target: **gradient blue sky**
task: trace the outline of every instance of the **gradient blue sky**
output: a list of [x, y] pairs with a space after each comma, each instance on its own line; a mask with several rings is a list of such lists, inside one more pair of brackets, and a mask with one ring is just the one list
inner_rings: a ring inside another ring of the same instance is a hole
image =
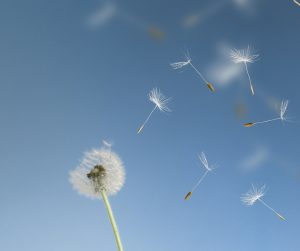
[[[218, 8], [211, 14], [202, 14], [211, 8], [213, 1], [157, 1], [134, 0], [116, 3], [120, 10], [130, 16], [131, 20], [116, 16], [97, 29], [91, 29], [86, 23], [87, 18], [102, 6], [103, 2], [94, 0], [89, 1], [67, 0], [54, 1], [38, 0], [1, 0], [0, 5], [0, 113], [1, 120], [0, 141], [0, 199], [0, 249], [7, 251], [46, 251], [87, 250], [116, 251], [113, 234], [102, 202], [79, 196], [68, 182], [68, 172], [77, 166], [85, 150], [100, 146], [102, 138], [115, 141], [114, 150], [120, 154], [126, 166], [127, 180], [121, 192], [111, 200], [126, 251], [198, 250], [213, 251], [283, 251], [299, 250], [300, 174], [299, 137], [300, 119], [299, 78], [300, 8], [291, 1], [254, 1], [251, 7], [240, 8], [231, 2], [214, 1]], [[225, 89], [216, 84], [217, 93], [211, 94], [190, 68], [180, 72], [171, 70], [169, 63], [180, 60], [185, 49], [189, 50], [195, 63], [206, 75], [208, 68], [216, 59], [220, 45], [241, 48], [251, 44], [261, 56], [260, 60], [248, 66], [258, 95], [250, 96], [247, 79], [243, 73]], [[149, 89], [158, 86], [164, 94], [173, 98], [170, 115], [155, 113], [141, 135], [136, 135], [136, 130], [153, 106], [147, 99]], [[242, 205], [239, 196], [250, 188], [251, 183], [267, 185], [268, 189], [265, 200], [288, 219], [283, 222], [259, 203], [249, 208]], [[292, 123], [275, 122], [251, 128], [243, 128], [243, 122], [271, 118], [278, 115], [268, 104], [269, 100], [280, 100], [284, 98], [290, 100], [288, 115], [294, 118]], [[214, 173], [210, 174], [187, 203], [183, 198], [203, 172], [196, 156], [205, 150], [209, 161], [218, 165]], [[259, 164], [246, 172], [242, 165], [252, 152], [268, 149]], [[185, 29], [180, 25], [183, 18], [194, 12], [207, 17], [191, 29]], [[147, 34], [146, 25], [155, 25], [166, 32], [164, 41], [156, 41]], [[234, 114], [234, 106], [241, 101], [247, 108], [247, 113], [240, 119]]]

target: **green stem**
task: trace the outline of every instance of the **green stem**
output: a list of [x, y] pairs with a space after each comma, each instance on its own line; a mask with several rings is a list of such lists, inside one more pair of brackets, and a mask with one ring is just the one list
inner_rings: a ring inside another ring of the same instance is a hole
[[119, 251], [123, 251], [123, 248], [121, 240], [118, 229], [113, 213], [111, 207], [106, 193], [104, 189], [101, 189], [101, 194], [105, 205], [109, 216], [110, 221], [112, 226], [116, 241], [117, 246]]

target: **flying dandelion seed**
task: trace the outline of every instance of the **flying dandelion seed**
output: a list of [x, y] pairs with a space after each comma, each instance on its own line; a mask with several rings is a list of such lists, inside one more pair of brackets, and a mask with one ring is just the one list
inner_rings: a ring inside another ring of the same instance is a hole
[[252, 183], [252, 188], [245, 194], [241, 196], [241, 200], [246, 206], [250, 206], [254, 205], [257, 201], [261, 202], [263, 205], [275, 213], [281, 220], [285, 220], [285, 218], [271, 207], [262, 200], [262, 198], [265, 194], [266, 185], [265, 187], [265, 185], [259, 188], [255, 187]]
[[198, 187], [207, 175], [209, 171], [210, 173], [214, 168], [208, 164], [208, 162], [206, 156], [204, 152], [202, 152], [200, 156], [199, 154], [198, 157], [205, 169], [205, 172], [200, 178], [197, 182], [193, 189], [186, 194], [185, 199], [186, 200], [190, 199], [193, 193]]
[[294, 3], [300, 7], [300, 3], [296, 0], [293, 0]]
[[244, 126], [247, 127], [251, 127], [257, 124], [261, 124], [270, 122], [278, 120], [287, 121], [289, 120], [285, 117], [285, 113], [286, 113], [289, 101], [287, 100], [283, 100], [281, 103], [280, 110], [280, 114], [279, 114], [280, 116], [275, 118], [263, 121], [253, 122], [245, 123]]
[[150, 101], [155, 104], [155, 106], [146, 119], [142, 125], [138, 128], [137, 133], [138, 134], [140, 134], [152, 115], [155, 110], [158, 109], [163, 112], [171, 112], [171, 110], [167, 106], [171, 99], [172, 98], [168, 98], [163, 95], [158, 88], [153, 88], [149, 93], [149, 95], [148, 96]]
[[252, 53], [249, 46], [245, 49], [238, 50], [236, 49], [231, 50], [230, 55], [231, 58], [233, 62], [237, 64], [242, 63], [244, 64], [249, 81], [251, 93], [254, 95], [254, 89], [250, 75], [248, 69], [247, 63], [252, 63], [256, 60], [258, 59], [259, 55], [257, 54], [252, 54]]
[[79, 193], [91, 198], [103, 199], [114, 233], [117, 245], [119, 251], [123, 251], [122, 243], [120, 237], [117, 225], [108, 199], [108, 195], [113, 195], [120, 191], [125, 181], [125, 171], [121, 160], [118, 155], [105, 147], [98, 149], [93, 149], [85, 154], [83, 159], [77, 168], [71, 171], [69, 179], [74, 189], [76, 189]]
[[180, 69], [188, 65], [190, 65], [192, 68], [197, 74], [205, 83], [207, 87], [208, 87], [210, 91], [215, 92], [215, 89], [213, 85], [209, 82], [206, 79], [203, 75], [192, 63], [191, 57], [190, 56], [188, 52], [185, 55], [185, 57], [186, 61], [183, 61], [172, 63], [169, 65], [175, 70]]

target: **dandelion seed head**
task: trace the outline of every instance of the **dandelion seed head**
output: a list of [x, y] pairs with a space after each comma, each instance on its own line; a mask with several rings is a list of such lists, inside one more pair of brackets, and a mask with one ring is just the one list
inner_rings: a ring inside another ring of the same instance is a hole
[[204, 152], [201, 152], [200, 156], [199, 154], [198, 157], [203, 165], [207, 171], [212, 171], [213, 169], [213, 168], [209, 166], [206, 156]]
[[281, 102], [280, 111], [280, 116], [281, 120], [286, 120], [286, 118], [284, 116], [287, 110], [288, 105], [289, 101], [290, 100], [284, 100]]
[[259, 58], [259, 54], [252, 54], [250, 47], [249, 46], [245, 49], [239, 49], [241, 50], [236, 49], [232, 49], [230, 53], [230, 56], [233, 62], [236, 63], [252, 63]]
[[254, 203], [265, 195], [265, 191], [266, 187], [264, 184], [262, 187], [259, 188], [255, 187], [252, 183], [252, 187], [248, 192], [241, 196], [241, 200], [244, 204], [248, 206], [252, 206]]
[[93, 149], [85, 153], [84, 157], [79, 166], [70, 172], [69, 180], [75, 190], [77, 190], [79, 193], [91, 198], [101, 198], [100, 193], [101, 189], [104, 189], [108, 195], [114, 195], [121, 189], [124, 184], [125, 180], [125, 171], [121, 160], [117, 154], [109, 149], [105, 148], [101, 148], [99, 149]]
[[171, 110], [167, 106], [171, 99], [172, 98], [168, 98], [163, 95], [158, 88], [154, 88], [150, 91], [149, 96], [149, 100], [155, 104], [159, 109], [160, 111], [167, 112], [171, 112]]

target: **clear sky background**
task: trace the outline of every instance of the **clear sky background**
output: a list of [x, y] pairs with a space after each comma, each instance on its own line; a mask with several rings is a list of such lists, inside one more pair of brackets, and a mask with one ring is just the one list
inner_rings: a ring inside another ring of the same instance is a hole
[[[299, 63], [300, 47], [300, 7], [290, 0], [280, 1], [204, 1], [188, 0], [184, 1], [136, 0], [113, 2], [66, 0], [55, 1], [37, 0], [1, 0], [0, 5], [0, 171], [0, 249], [7, 251], [78, 251], [87, 250], [116, 251], [113, 234], [102, 202], [79, 196], [68, 182], [68, 172], [77, 166], [85, 151], [101, 145], [102, 138], [114, 141], [114, 149], [123, 159], [127, 173], [126, 185], [111, 201], [119, 226], [125, 250], [129, 251], [254, 251], [294, 251], [300, 248], [299, 230], [300, 222], [300, 135]], [[248, 66], [257, 94], [251, 97], [244, 70], [223, 85], [222, 80], [213, 83], [218, 91], [212, 94], [190, 68], [179, 71], [171, 70], [169, 63], [182, 60], [185, 49], [189, 51], [195, 64], [207, 78], [214, 79], [220, 75], [211, 73], [211, 67], [220, 60], [226, 62], [226, 48], [242, 48], [251, 45], [260, 56], [260, 60]], [[267, 184], [268, 190], [264, 200], [285, 216], [288, 221], [282, 222], [270, 211], [258, 203], [251, 207], [245, 207], [240, 201], [240, 196], [250, 188], [251, 184]], [[173, 98], [170, 114], [155, 113], [140, 136], [136, 131], [153, 107], [146, 95], [154, 87], [159, 87], [164, 94]], [[278, 115], [276, 108], [283, 98], [291, 100], [287, 114], [294, 122], [276, 122], [248, 128], [241, 126], [245, 122], [272, 118]], [[204, 171], [196, 155], [204, 150], [209, 161], [219, 167], [208, 175], [189, 201], [184, 201], [184, 197]], [[152, 38], [147, 29], [153, 25], [166, 33], [164, 39]], [[237, 106], [244, 107], [245, 112], [237, 116]], [[91, 23], [92, 15], [100, 17]]]

